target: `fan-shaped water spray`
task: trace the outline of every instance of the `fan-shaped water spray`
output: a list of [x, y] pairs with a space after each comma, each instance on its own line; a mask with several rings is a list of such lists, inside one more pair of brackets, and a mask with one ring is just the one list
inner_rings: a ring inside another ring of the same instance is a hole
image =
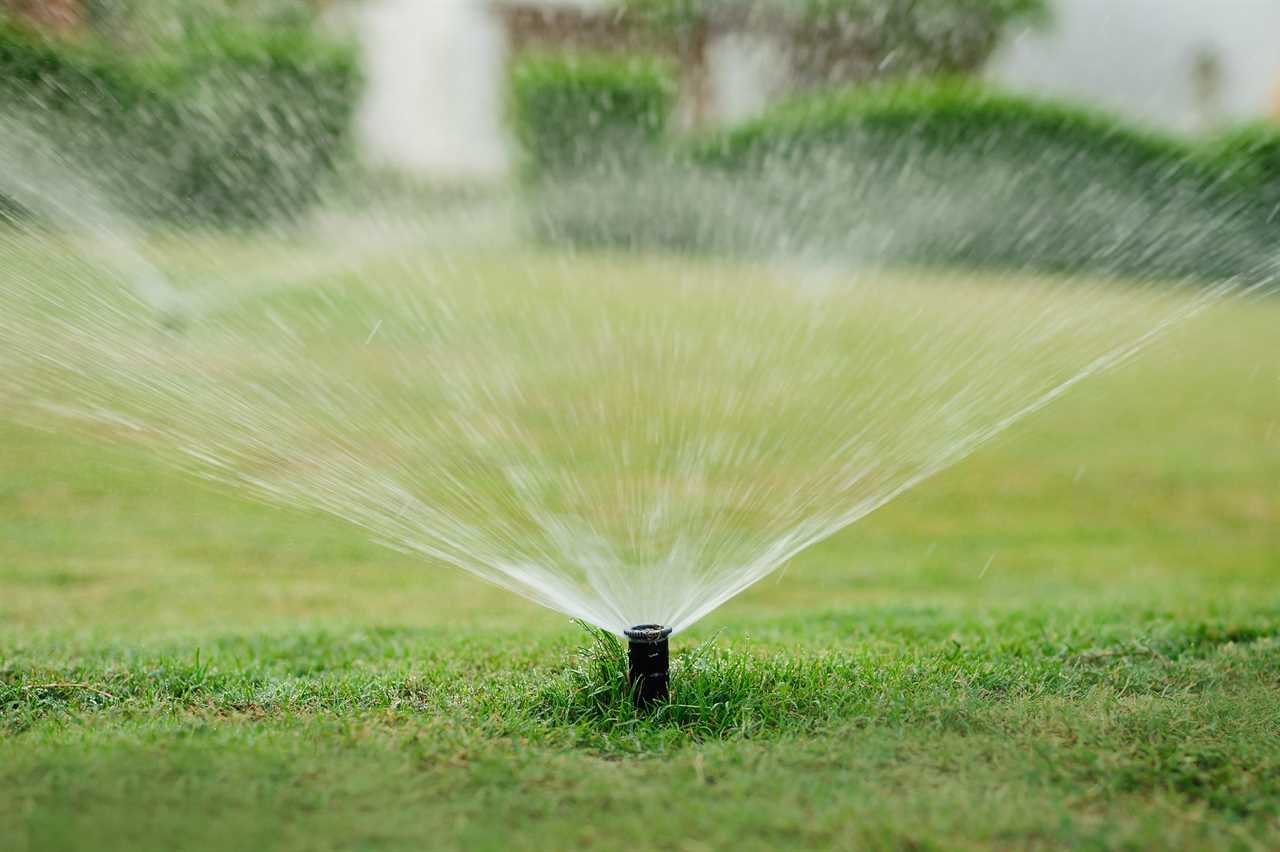
[[[199, 473], [275, 503], [327, 512], [430, 564], [455, 566], [547, 606], [619, 633], [639, 624], [686, 628], [811, 545], [862, 518], [1093, 374], [1120, 363], [1168, 328], [1225, 296], [1269, 282], [1270, 257], [1241, 262], [1245, 272], [1191, 285], [1129, 274], [964, 273], [891, 265], [884, 245], [962, 236], [1017, 192], [1044, 164], [1001, 165], [959, 181], [925, 208], [912, 183], [918, 162], [898, 163], [890, 182], [810, 163], [803, 172], [685, 182], [676, 170], [597, 181], [591, 203], [616, 209], [657, 192], [719, 253], [688, 256], [502, 248], [452, 221], [447, 241], [434, 220], [350, 210], [306, 226], [245, 237], [151, 231], [110, 208], [90, 168], [39, 158], [14, 137], [5, 146], [4, 191], [44, 217], [0, 232], [0, 383], [9, 413], [42, 423], [69, 418], [97, 435], [135, 441]], [[1187, 215], [1162, 239], [1101, 187], [1077, 215], [1112, 213], [1089, 227], [1122, 231], [1114, 251], [1182, 252], [1222, 245], [1235, 213]], [[546, 210], [584, 202], [583, 187], [567, 183], [541, 197]], [[836, 208], [859, 215], [862, 228], [833, 220]], [[881, 199], [847, 190], [874, 184]]]

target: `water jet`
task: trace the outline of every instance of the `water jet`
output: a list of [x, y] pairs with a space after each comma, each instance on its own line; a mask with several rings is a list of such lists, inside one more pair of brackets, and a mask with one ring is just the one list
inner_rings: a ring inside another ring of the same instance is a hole
[[623, 631], [629, 641], [628, 656], [628, 680], [637, 708], [646, 709], [656, 703], [665, 701], [668, 696], [669, 656], [669, 638], [672, 632], [672, 628], [656, 624], [642, 624]]
[[[1214, 196], [1192, 206], [1181, 188], [1054, 178], [1075, 153], [1051, 145], [1034, 158], [945, 149], [921, 161], [909, 135], [901, 156], [820, 148], [754, 171], [656, 164], [555, 177], [530, 197], [493, 197], [439, 216], [431, 205], [363, 188], [280, 226], [224, 233], [172, 227], [126, 205], [134, 171], [82, 156], [77, 126], [66, 127], [70, 154], [49, 156], [45, 136], [6, 115], [0, 137], [0, 191], [41, 218], [0, 233], [0, 412], [39, 424], [55, 419], [99, 436], [132, 442], [182, 468], [270, 503], [329, 514], [433, 565], [457, 568], [630, 641], [628, 677], [641, 708], [668, 696], [667, 640], [802, 553], [960, 460], [1087, 378], [1127, 360], [1166, 330], [1233, 293], [1271, 285], [1277, 265], [1273, 242], [1243, 227], [1240, 210]], [[533, 206], [550, 216], [563, 208], [588, 221], [579, 247], [571, 227], [560, 244], [527, 246], [514, 222]], [[635, 224], [671, 241], [690, 228], [698, 240], [681, 249], [626, 236], [627, 251], [596, 251], [597, 238], [630, 234]], [[937, 247], [937, 265], [911, 266], [921, 246]], [[1184, 258], [1219, 257], [1194, 276]], [[1001, 274], [979, 273], [984, 256]]]

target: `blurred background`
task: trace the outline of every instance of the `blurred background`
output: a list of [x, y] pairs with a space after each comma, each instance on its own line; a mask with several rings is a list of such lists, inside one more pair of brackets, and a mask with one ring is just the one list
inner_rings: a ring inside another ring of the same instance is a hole
[[523, 56], [547, 53], [659, 57], [679, 84], [677, 129], [689, 131], [739, 122], [798, 92], [879, 80], [942, 75], [970, 75], [1015, 91], [1062, 98], [1129, 117], [1148, 126], [1204, 136], [1234, 124], [1276, 119], [1280, 112], [1280, 7], [1266, 0], [1239, 0], [1218, 4], [1182, 0], [799, 0], [228, 0], [2, 0], [12, 17], [66, 41], [104, 39], [129, 51], [172, 50], [199, 43], [217, 28], [319, 31], [356, 48], [362, 76], [354, 118], [359, 155], [365, 162], [430, 177], [495, 179], [510, 173], [516, 153], [503, 113], [510, 70]]

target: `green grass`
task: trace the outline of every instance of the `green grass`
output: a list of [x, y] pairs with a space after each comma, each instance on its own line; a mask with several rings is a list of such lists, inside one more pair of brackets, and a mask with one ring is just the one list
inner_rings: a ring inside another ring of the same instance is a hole
[[0, 425], [0, 849], [180, 849], [657, 848], [1275, 848], [1280, 841], [1280, 361], [1274, 335], [1280, 304], [1260, 301], [1226, 306], [1169, 337], [1138, 362], [1089, 384], [972, 458], [801, 557], [674, 641], [673, 702], [644, 717], [630, 709], [615, 642], [472, 579], [375, 546], [326, 517], [276, 511], [194, 484], [136, 450]]

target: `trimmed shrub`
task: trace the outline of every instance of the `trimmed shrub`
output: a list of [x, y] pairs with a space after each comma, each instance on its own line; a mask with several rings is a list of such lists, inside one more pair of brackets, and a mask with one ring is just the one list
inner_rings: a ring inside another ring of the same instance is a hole
[[20, 24], [7, 20], [0, 14], [0, 83], [6, 99], [26, 99], [46, 109], [60, 111], [73, 109], [115, 111], [133, 105], [145, 92], [140, 79], [121, 61], [102, 49], [81, 41], [51, 39]]
[[903, 142], [944, 150], [1036, 156], [1038, 149], [1052, 145], [1098, 154], [1124, 168], [1193, 170], [1190, 147], [1172, 139], [1132, 129], [1108, 117], [1083, 110], [993, 91], [962, 80], [876, 85], [794, 100], [779, 106], [765, 116], [699, 146], [696, 155], [700, 160], [728, 167], [748, 166], [764, 157], [804, 155], [816, 148], [856, 145], [883, 145], [890, 153], [905, 150]]
[[1253, 124], [1231, 131], [1207, 144], [1203, 152], [1207, 165], [1220, 173], [1240, 192], [1257, 194], [1269, 220], [1280, 221], [1280, 128], [1267, 124]]
[[652, 154], [663, 136], [674, 105], [677, 88], [673, 78], [659, 61], [643, 59], [579, 56], [524, 58], [514, 68], [511, 92], [511, 119], [523, 156], [523, 172], [533, 182], [553, 177], [564, 177], [630, 167]]
[[1235, 181], [1191, 145], [1134, 129], [1097, 114], [989, 91], [961, 82], [914, 83], [866, 87], [792, 101], [739, 128], [685, 145], [680, 156], [589, 185], [566, 183], [559, 194], [568, 198], [547, 219], [556, 225], [543, 233], [572, 242], [757, 256], [803, 256], [868, 264], [931, 263], [1132, 276], [1209, 279], [1254, 274], [1271, 262], [1270, 234], [1259, 211], [1257, 187], [1244, 177]]
[[[1221, 171], [1197, 156], [1193, 147], [1090, 112], [993, 92], [960, 81], [879, 86], [788, 103], [761, 119], [696, 148], [696, 161], [735, 174], [741, 182], [771, 182], [770, 204], [775, 216], [802, 223], [809, 242], [899, 261], [1016, 267], [1129, 275], [1215, 278], [1242, 273], [1260, 261], [1257, 229], [1250, 224], [1252, 204], [1227, 184]], [[806, 187], [801, 208], [788, 202], [787, 182]]]
[[359, 80], [353, 55], [299, 30], [256, 31], [223, 29], [209, 30], [178, 53], [138, 59], [116, 56], [103, 45], [49, 40], [15, 26], [0, 24], [0, 112], [46, 138], [62, 163], [75, 164], [104, 195], [128, 214], [194, 223], [249, 224], [295, 214], [313, 201], [347, 147]]
[[[161, 140], [162, 149], [153, 154], [163, 185], [158, 212], [167, 217], [228, 223], [286, 217], [314, 202], [339, 161], [348, 153], [354, 108], [359, 94], [359, 75], [354, 57], [346, 50], [318, 40], [300, 30], [253, 32], [222, 30], [212, 34], [185, 57], [180, 80], [170, 88], [159, 113], [146, 116], [141, 123], [149, 137]], [[152, 132], [147, 119], [159, 124]]]

